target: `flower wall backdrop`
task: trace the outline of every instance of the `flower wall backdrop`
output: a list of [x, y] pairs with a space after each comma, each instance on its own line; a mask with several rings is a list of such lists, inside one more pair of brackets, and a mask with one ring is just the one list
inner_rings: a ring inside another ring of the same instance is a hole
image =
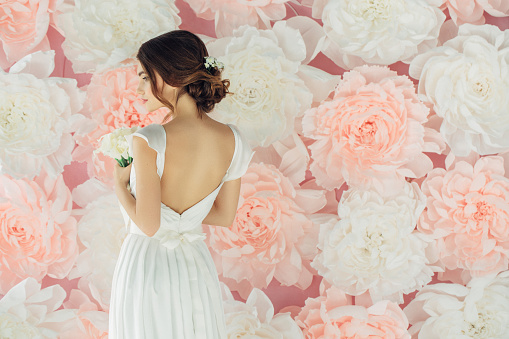
[[233, 95], [222, 101], [212, 113], [212, 118], [239, 126], [256, 151], [243, 181], [237, 215], [230, 229], [204, 225], [207, 241], [222, 282], [229, 338], [273, 338], [507, 338], [509, 317], [509, 2], [504, 0], [306, 0], [251, 1], [229, 0], [5, 0], [0, 6], [0, 337], [107, 338], [112, 272], [126, 231], [112, 184], [113, 161], [96, 152], [101, 137], [117, 128], [160, 123], [167, 112], [163, 109], [149, 114], [136, 94], [137, 77], [132, 59], [142, 41], [178, 27], [201, 35], [211, 54], [225, 64], [224, 77], [231, 79]]

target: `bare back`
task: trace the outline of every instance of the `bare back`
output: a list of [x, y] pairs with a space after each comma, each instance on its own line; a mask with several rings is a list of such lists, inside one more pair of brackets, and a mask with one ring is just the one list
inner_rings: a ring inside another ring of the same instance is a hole
[[164, 170], [161, 177], [161, 202], [180, 214], [204, 198], [219, 186], [231, 162], [235, 148], [235, 137], [231, 128], [204, 115], [203, 120], [193, 120], [171, 121], [163, 126], [166, 133], [166, 149]]

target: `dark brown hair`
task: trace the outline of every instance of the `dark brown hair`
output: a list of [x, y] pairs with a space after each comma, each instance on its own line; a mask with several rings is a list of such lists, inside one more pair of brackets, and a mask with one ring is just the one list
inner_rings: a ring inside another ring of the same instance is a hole
[[209, 56], [205, 45], [199, 37], [189, 31], [181, 30], [176, 30], [158, 36], [142, 44], [138, 51], [137, 58], [151, 81], [152, 92], [157, 99], [170, 109], [170, 113], [165, 117], [164, 122], [175, 113], [175, 109], [171, 103], [162, 97], [162, 88], [157, 90], [155, 72], [159, 74], [164, 82], [172, 86], [181, 88], [177, 95], [176, 102], [184, 93], [188, 93], [196, 102], [200, 117], [204, 114], [209, 112], [229, 93], [228, 89], [230, 84], [229, 80], [221, 80], [221, 70], [216, 67], [205, 68], [205, 57]]

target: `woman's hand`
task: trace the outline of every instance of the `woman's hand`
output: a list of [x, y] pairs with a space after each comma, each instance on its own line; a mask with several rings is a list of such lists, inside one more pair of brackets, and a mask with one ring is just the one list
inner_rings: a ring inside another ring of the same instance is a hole
[[130, 175], [132, 163], [125, 167], [121, 167], [117, 162], [115, 165], [114, 171], [114, 175], [115, 185], [120, 186], [126, 187], [129, 182], [130, 178]]

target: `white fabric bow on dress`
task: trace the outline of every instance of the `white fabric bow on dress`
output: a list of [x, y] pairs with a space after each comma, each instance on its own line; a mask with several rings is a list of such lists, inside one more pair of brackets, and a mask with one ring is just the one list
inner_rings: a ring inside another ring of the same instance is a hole
[[162, 245], [170, 249], [174, 249], [183, 243], [190, 243], [199, 240], [206, 240], [206, 235], [202, 232], [198, 230], [195, 231], [179, 232], [172, 230], [168, 230], [164, 237], [160, 239], [161, 245]]

